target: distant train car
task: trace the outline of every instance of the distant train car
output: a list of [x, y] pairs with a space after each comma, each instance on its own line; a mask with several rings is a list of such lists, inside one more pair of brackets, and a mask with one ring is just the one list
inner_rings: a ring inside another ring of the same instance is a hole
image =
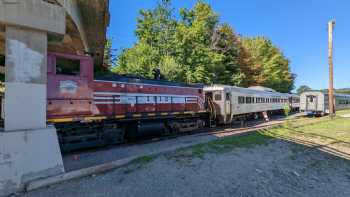
[[[300, 99], [300, 111], [310, 113], [310, 114], [321, 115], [328, 114], [329, 112], [329, 100], [328, 93], [326, 93], [318, 91], [308, 91], [310, 92], [305, 92], [301, 94]], [[334, 94], [334, 104], [335, 110], [350, 109], [350, 95], [340, 94]]]
[[212, 110], [219, 124], [228, 124], [235, 120], [244, 116], [253, 114], [257, 115], [257, 113], [262, 112], [270, 112], [279, 111], [283, 110], [286, 105], [289, 106], [289, 98], [287, 94], [279, 93], [274, 91], [274, 90], [261, 87], [243, 88], [231, 86], [223, 85], [214, 85], [210, 86], [204, 87], [204, 91], [207, 98], [212, 104]]

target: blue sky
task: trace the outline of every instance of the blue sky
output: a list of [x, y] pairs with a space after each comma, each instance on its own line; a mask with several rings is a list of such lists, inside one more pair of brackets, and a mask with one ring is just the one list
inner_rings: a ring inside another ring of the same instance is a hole
[[[206, 0], [220, 16], [220, 21], [228, 23], [234, 28], [236, 32], [245, 36], [265, 36], [271, 39], [283, 52], [290, 59], [292, 72], [298, 74], [295, 86], [307, 85], [315, 89], [327, 88], [328, 84], [327, 34], [327, 22], [331, 19], [336, 19], [336, 24], [334, 38], [334, 43], [335, 87], [340, 88], [350, 87], [350, 1], [348, 0], [236, 0]], [[140, 9], [153, 8], [156, 4], [157, 0], [111, 0], [110, 10], [111, 12], [111, 20], [108, 35], [114, 39], [113, 48], [118, 49], [131, 47], [136, 41], [134, 33], [136, 26], [136, 18]], [[177, 11], [181, 7], [191, 8], [197, 0], [173, 0], [173, 5]]]

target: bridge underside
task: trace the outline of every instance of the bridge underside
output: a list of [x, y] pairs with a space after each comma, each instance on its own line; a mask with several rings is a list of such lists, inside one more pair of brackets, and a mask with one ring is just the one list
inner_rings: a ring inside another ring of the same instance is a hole
[[[62, 52], [76, 54], [88, 54], [92, 55], [95, 61], [95, 65], [102, 65], [103, 61], [104, 45], [106, 38], [106, 33], [109, 22], [109, 0], [43, 0], [43, 1], [60, 6], [64, 7], [66, 11], [66, 33], [62, 35], [51, 33], [48, 34], [48, 51], [53, 52]], [[0, 22], [0, 54], [5, 54], [5, 25]]]

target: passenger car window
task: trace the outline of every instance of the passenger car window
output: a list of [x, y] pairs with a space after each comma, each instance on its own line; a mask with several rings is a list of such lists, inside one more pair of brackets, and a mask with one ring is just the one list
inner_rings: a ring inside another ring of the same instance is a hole
[[245, 102], [245, 98], [243, 96], [239, 96], [238, 99], [238, 103], [240, 104], [244, 104]]
[[309, 101], [312, 102], [313, 102], [313, 97], [308, 97], [310, 98]]
[[251, 97], [246, 97], [246, 103], [249, 104], [252, 102], [251, 99]]
[[56, 61], [56, 74], [67, 75], [71, 75], [75, 76], [80, 74], [80, 60], [74, 60], [62, 58], [57, 58]]
[[221, 94], [215, 94], [214, 98], [215, 98], [216, 101], [221, 101], [222, 99], [222, 98]]

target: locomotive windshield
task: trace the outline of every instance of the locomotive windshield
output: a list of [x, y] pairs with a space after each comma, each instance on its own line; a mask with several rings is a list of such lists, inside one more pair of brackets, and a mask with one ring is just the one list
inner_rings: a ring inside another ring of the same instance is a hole
[[61, 58], [57, 58], [56, 61], [56, 74], [67, 75], [69, 75], [76, 76], [80, 74], [80, 60], [76, 60]]

